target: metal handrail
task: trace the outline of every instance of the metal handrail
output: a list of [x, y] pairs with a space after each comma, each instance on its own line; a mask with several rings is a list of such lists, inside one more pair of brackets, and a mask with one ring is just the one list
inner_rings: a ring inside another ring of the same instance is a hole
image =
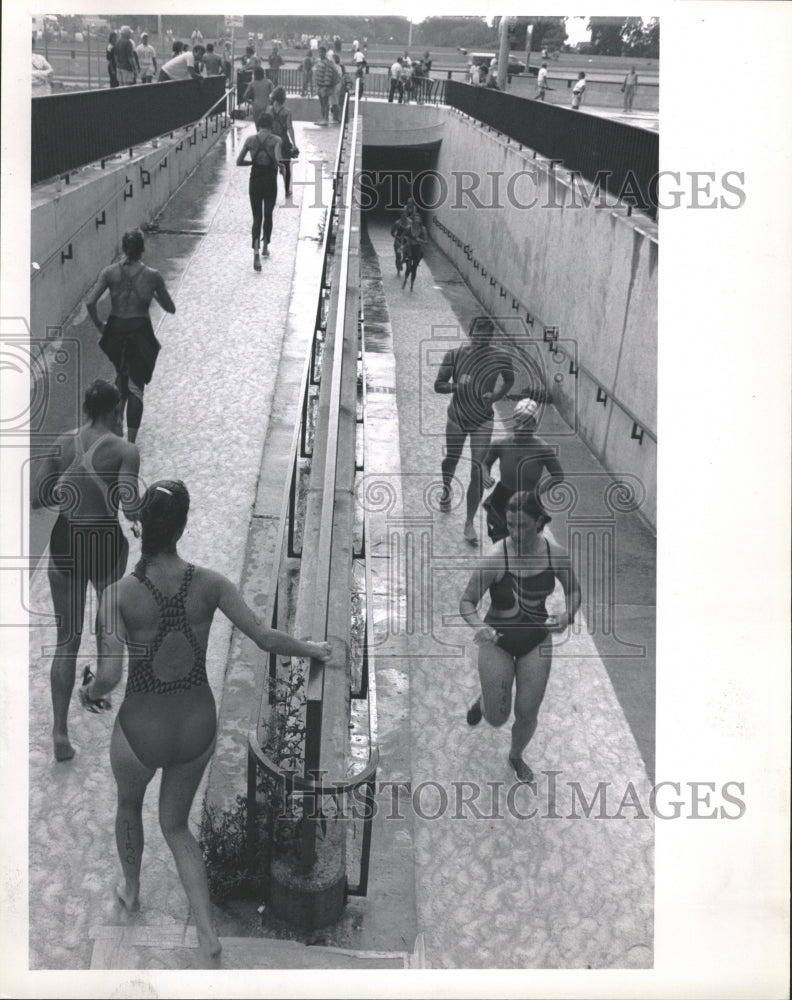
[[[327, 439], [322, 492], [322, 501], [317, 560], [317, 590], [315, 594], [311, 634], [326, 636], [329, 612], [330, 578], [338, 450], [338, 428], [341, 406], [341, 379], [343, 368], [343, 347], [351, 233], [351, 217], [353, 202], [351, 189], [344, 206], [344, 223], [333, 360], [331, 375]], [[306, 732], [304, 774], [318, 773], [322, 728], [322, 705], [324, 694], [324, 662], [311, 658], [306, 689]], [[312, 862], [315, 854], [315, 824], [307, 822], [303, 830], [303, 859], [305, 863]], [[356, 151], [359, 122], [358, 93], [359, 87], [356, 81], [355, 94], [355, 110], [352, 126], [351, 149]], [[345, 127], [348, 116], [349, 96], [348, 92], [345, 98], [341, 128]], [[354, 168], [347, 172], [347, 185], [352, 186], [354, 179]]]
[[[42, 276], [45, 268], [63, 252], [75, 239], [85, 229], [92, 225], [96, 225], [96, 218], [98, 214], [106, 210], [110, 204], [122, 196], [127, 186], [126, 180], [122, 185], [97, 207], [92, 208], [90, 213], [91, 217], [81, 224], [47, 257], [39, 264], [39, 268], [32, 273], [31, 282]], [[196, 121], [177, 128], [183, 128], [185, 132], [196, 129], [201, 122], [207, 121], [212, 115], [212, 111], [227, 99], [231, 91], [227, 91], [224, 95]], [[172, 150], [169, 146], [163, 152], [160, 157], [151, 161], [148, 170], [153, 170], [171, 154]], [[166, 136], [173, 138], [176, 128], [151, 137], [148, 141], [152, 142], [161, 140]]]
[[[632, 436], [637, 439], [641, 438], [635, 433], [636, 427], [641, 429], [641, 437], [644, 433], [657, 444], [657, 436], [648, 426], [645, 420], [637, 416], [580, 361], [574, 361], [570, 358], [570, 374], [576, 376], [578, 371], [582, 371], [596, 386], [632, 420], [634, 426]], [[459, 246], [463, 246], [463, 240], [435, 217], [432, 223]], [[557, 337], [549, 338], [550, 350], [554, 353], [561, 349], [556, 345]], [[517, 302], [516, 297], [501, 285], [504, 292], [512, 297], [513, 304]], [[543, 340], [548, 341], [546, 334]], [[556, 329], [549, 326], [547, 329]]]
[[[272, 778], [279, 780], [288, 793], [299, 792], [316, 796], [345, 794], [367, 784], [366, 800], [372, 800], [379, 754], [372, 738], [370, 716], [369, 721], [369, 757], [362, 771], [350, 778], [321, 780], [318, 755], [321, 741], [324, 663], [311, 659], [306, 696], [306, 737], [304, 774], [282, 768], [266, 754], [260, 745], [256, 726], [248, 733], [248, 801], [247, 824], [248, 851], [254, 851], [257, 838], [256, 818], [257, 772], [259, 767]], [[330, 397], [328, 442], [323, 479], [323, 495], [317, 566], [318, 592], [316, 596], [312, 635], [326, 635], [329, 606], [329, 578], [337, 465], [337, 433], [333, 433], [333, 425], [337, 426], [340, 413], [340, 393], [350, 245], [352, 197], [345, 204], [345, 223], [339, 282], [339, 291]], [[302, 419], [294, 431], [290, 451], [291, 485], [285, 489], [281, 507], [281, 521], [276, 539], [275, 564], [279, 575], [293, 489], [298, 447], [302, 432]], [[364, 832], [364, 858], [359, 886], [347, 887], [348, 894], [365, 894], [368, 874], [368, 848], [371, 836], [370, 821], [367, 817]], [[345, 125], [348, 119], [349, 94], [342, 111], [342, 127], [334, 173], [334, 205], [338, 194]], [[303, 860], [315, 856], [316, 825], [308, 820], [303, 829]], [[311, 349], [307, 354], [301, 390], [301, 413], [307, 396], [317, 330], [315, 326]], [[351, 148], [356, 150], [359, 124], [357, 86]], [[327, 250], [332, 226], [332, 206], [325, 232]], [[367, 607], [370, 602], [370, 569], [367, 565]], [[355, 171], [349, 170], [348, 179], [351, 184]], [[368, 526], [364, 513], [364, 540]], [[278, 588], [276, 584], [274, 602], [276, 607]], [[369, 635], [367, 614], [366, 643]]]

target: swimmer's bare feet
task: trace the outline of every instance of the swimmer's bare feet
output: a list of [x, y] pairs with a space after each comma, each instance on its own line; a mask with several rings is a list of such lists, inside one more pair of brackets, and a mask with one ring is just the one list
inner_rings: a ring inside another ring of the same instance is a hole
[[139, 891], [139, 885], [118, 885], [115, 890], [117, 900], [124, 909], [129, 912], [136, 912], [140, 910]]
[[210, 934], [204, 933], [197, 929], [197, 935], [201, 958], [204, 963], [202, 968], [213, 968], [217, 969], [221, 968], [221, 961], [222, 945], [213, 929]]
[[473, 545], [477, 544], [478, 540], [475, 530], [472, 523], [468, 521], [465, 524], [463, 531], [463, 535], [465, 539], [469, 544]]
[[54, 755], [57, 762], [64, 762], [70, 760], [75, 756], [75, 751], [69, 740], [68, 735], [58, 735], [53, 733], [53, 741]]

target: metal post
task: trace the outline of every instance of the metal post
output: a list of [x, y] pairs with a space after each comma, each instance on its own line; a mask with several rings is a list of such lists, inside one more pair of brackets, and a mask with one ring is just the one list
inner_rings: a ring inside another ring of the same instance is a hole
[[526, 76], [529, 76], [530, 57], [531, 53], [533, 25], [529, 24], [526, 28], [526, 46], [525, 59], [526, 71], [525, 69]]
[[90, 31], [86, 30], [85, 38], [86, 36], [87, 54], [88, 80], [88, 88], [91, 89], [92, 78], [91, 75], [91, 61], [90, 38]]
[[502, 16], [499, 26], [499, 43], [498, 66], [498, 87], [501, 91], [506, 92], [509, 78], [508, 72], [509, 54], [509, 46], [508, 29], [512, 18]]

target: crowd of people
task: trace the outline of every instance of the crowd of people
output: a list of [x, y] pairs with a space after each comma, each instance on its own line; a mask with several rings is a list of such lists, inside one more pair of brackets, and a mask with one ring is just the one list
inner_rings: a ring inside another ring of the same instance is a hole
[[170, 52], [164, 56], [158, 54], [145, 31], [140, 34], [140, 42], [135, 46], [132, 28], [127, 25], [109, 34], [105, 52], [108, 79], [111, 88], [130, 85], [224, 75], [230, 80], [233, 62], [230, 41], [203, 44], [203, 38], [198, 31], [193, 32], [192, 45], [179, 40], [170, 41]]
[[432, 66], [432, 59], [428, 50], [424, 53], [423, 57], [413, 60], [406, 49], [402, 55], [397, 57], [389, 68], [389, 86], [388, 101], [392, 103], [396, 97], [399, 103], [409, 103], [411, 99], [420, 104], [426, 99], [430, 85], [430, 73]]

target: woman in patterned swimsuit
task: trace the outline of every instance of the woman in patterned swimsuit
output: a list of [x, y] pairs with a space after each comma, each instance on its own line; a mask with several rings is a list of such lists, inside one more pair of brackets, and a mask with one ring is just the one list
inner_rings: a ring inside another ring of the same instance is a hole
[[98, 676], [89, 680], [80, 693], [86, 708], [107, 707], [104, 696], [120, 681], [125, 648], [129, 654], [128, 682], [111, 740], [111, 763], [118, 790], [116, 841], [125, 882], [116, 892], [120, 903], [129, 910], [139, 910], [139, 886], [143, 841], [142, 808], [145, 791], [157, 768], [162, 768], [159, 808], [160, 826], [173, 855], [196, 923], [199, 945], [210, 966], [218, 968], [221, 946], [211, 920], [208, 884], [200, 849], [187, 824], [191, 803], [216, 742], [216, 708], [206, 672], [205, 657], [214, 612], [219, 608], [237, 628], [262, 648], [286, 655], [330, 659], [330, 644], [302, 641], [260, 623], [233, 584], [218, 572], [188, 564], [175, 549], [186, 525], [189, 502], [188, 490], [181, 481], [161, 481], [148, 488], [141, 507], [142, 556], [133, 573], [106, 590], [100, 611]]
[[[512, 687], [516, 684], [509, 762], [520, 782], [533, 782], [533, 773], [521, 756], [535, 731], [551, 665], [551, 650], [540, 656], [540, 644], [553, 632], [562, 632], [574, 619], [580, 604], [580, 590], [568, 557], [561, 548], [544, 537], [543, 528], [551, 520], [532, 491], [513, 494], [507, 505], [508, 536], [494, 545], [483, 568], [472, 573], [460, 603], [460, 613], [475, 632], [474, 642], [479, 646], [478, 664], [482, 693], [467, 712], [467, 722], [476, 726], [483, 716], [492, 726], [502, 726], [510, 716]], [[557, 577], [565, 593], [566, 610], [562, 615], [549, 617], [544, 602], [554, 590]], [[490, 608], [482, 622], [477, 609], [486, 591], [490, 593]]]

